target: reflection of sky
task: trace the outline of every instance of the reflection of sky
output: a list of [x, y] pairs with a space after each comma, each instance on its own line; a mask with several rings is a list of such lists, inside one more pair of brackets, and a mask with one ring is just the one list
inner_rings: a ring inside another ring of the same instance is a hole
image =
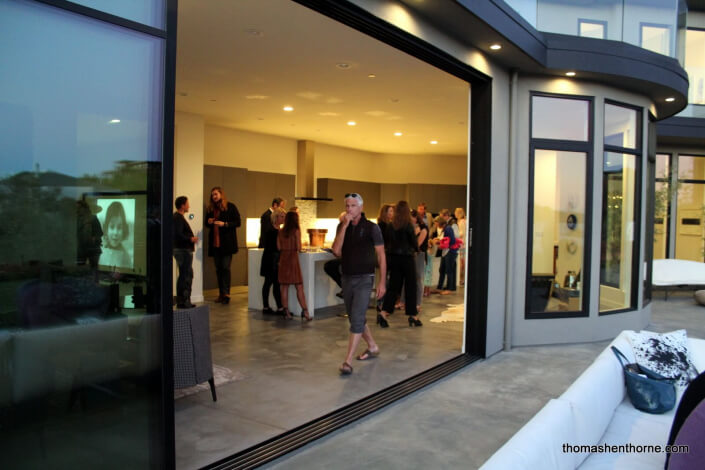
[[[51, 170], [74, 176], [99, 173], [111, 169], [117, 160], [159, 160], [161, 136], [161, 71], [162, 41], [149, 36], [126, 31], [120, 28], [37, 4], [3, 0], [0, 4], [0, 129], [4, 130], [0, 143], [0, 177], [23, 171], [34, 170], [37, 163], [40, 170]], [[120, 119], [121, 123], [109, 123], [114, 119]]]

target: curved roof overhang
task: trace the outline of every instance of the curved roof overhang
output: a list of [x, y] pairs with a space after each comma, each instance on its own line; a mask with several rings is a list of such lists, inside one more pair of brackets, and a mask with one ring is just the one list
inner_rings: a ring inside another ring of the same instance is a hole
[[[423, 2], [407, 0], [408, 6], [419, 12], [429, 21], [459, 41], [485, 52], [491, 60], [505, 68], [531, 74], [555, 76], [564, 76], [567, 70], [576, 71], [581, 79], [593, 81], [649, 97], [654, 104], [655, 118], [659, 120], [672, 116], [686, 107], [689, 83], [687, 73], [675, 59], [623, 42], [541, 32], [537, 30], [501, 0], [427, 0]], [[504, 46], [499, 52], [490, 51], [489, 46], [497, 41]], [[664, 101], [666, 97], [676, 98], [671, 102]]]

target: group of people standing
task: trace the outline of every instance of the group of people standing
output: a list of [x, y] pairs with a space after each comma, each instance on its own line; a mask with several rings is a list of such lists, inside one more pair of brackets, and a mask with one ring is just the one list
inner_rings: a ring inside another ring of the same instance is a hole
[[[388, 327], [388, 316], [397, 308], [404, 308], [410, 326], [423, 326], [418, 317], [421, 310], [422, 297], [435, 293], [446, 295], [456, 291], [457, 259], [460, 253], [464, 262], [465, 217], [463, 208], [457, 208], [455, 212], [456, 218], [451, 218], [449, 209], [443, 209], [432, 222], [425, 203], [419, 204], [416, 210], [411, 210], [407, 201], [400, 201], [395, 205], [383, 204], [378, 219], [378, 224], [383, 234], [388, 273], [387, 292], [383, 304], [378, 306], [377, 323], [382, 327]], [[440, 257], [439, 278], [437, 288], [431, 290], [433, 257]]]

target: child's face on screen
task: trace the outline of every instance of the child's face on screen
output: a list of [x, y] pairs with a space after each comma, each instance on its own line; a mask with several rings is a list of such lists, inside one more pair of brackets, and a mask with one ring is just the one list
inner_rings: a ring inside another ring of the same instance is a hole
[[112, 217], [108, 222], [107, 239], [107, 243], [109, 248], [116, 248], [120, 247], [123, 237], [123, 232], [124, 228], [122, 219], [119, 217]]

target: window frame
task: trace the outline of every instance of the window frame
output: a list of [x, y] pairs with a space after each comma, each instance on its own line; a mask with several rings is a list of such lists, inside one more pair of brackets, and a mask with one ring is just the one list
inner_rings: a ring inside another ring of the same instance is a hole
[[[643, 45], [643, 31], [644, 27], [661, 28], [667, 30], [669, 39], [668, 50], [667, 54], [660, 54], [662, 55], [666, 55], [669, 57], [674, 57], [674, 48], [675, 46], [673, 36], [673, 29], [671, 25], [663, 23], [639, 22], [639, 41], [638, 45], [643, 49], [648, 50]], [[658, 52], [652, 51], [650, 51], [656, 53]]]
[[[536, 91], [531, 91], [529, 99], [529, 136], [533, 135], [533, 97], [544, 97], [582, 101], [588, 101], [587, 121], [588, 126], [587, 141], [574, 141], [558, 139], [536, 138], [530, 138], [528, 182], [528, 203], [527, 222], [525, 283], [524, 316], [525, 320], [589, 317], [590, 296], [591, 288], [590, 282], [591, 276], [593, 189], [594, 135], [594, 96], [561, 94]], [[585, 153], [585, 211], [583, 257], [581, 273], [582, 292], [581, 307], [579, 311], [531, 312], [531, 289], [533, 254], [534, 198], [535, 158], [536, 150], [551, 150]]]
[[592, 38], [595, 39], [603, 39], [603, 40], [608, 38], [608, 22], [605, 20], [598, 20], [586, 18], [577, 18], [577, 37], [586, 37], [590, 38], [590, 36], [582, 36], [580, 33], [580, 27], [584, 24], [599, 25], [603, 27], [603, 34], [602, 38]]
[[[606, 311], [600, 310], [599, 296], [598, 292], [598, 316], [602, 316], [633, 311], [638, 309], [640, 268], [641, 238], [642, 183], [643, 175], [642, 168], [644, 155], [643, 142], [643, 119], [644, 113], [641, 107], [605, 98], [603, 105], [603, 124], [606, 116], [606, 106], [610, 105], [635, 110], [637, 114], [635, 148], [622, 147], [605, 143], [603, 138], [603, 157], [606, 152], [635, 155], [635, 163], [634, 212], [634, 227], [632, 251], [632, 266], [630, 306], [624, 308]], [[604, 211], [602, 212], [600, 233], [601, 237], [605, 226]], [[603, 164], [601, 191], [604, 186], [605, 176]], [[602, 285], [601, 279], [598, 278], [598, 287]], [[600, 210], [604, 210], [604, 199]], [[599, 251], [602, 252], [602, 244]]]

